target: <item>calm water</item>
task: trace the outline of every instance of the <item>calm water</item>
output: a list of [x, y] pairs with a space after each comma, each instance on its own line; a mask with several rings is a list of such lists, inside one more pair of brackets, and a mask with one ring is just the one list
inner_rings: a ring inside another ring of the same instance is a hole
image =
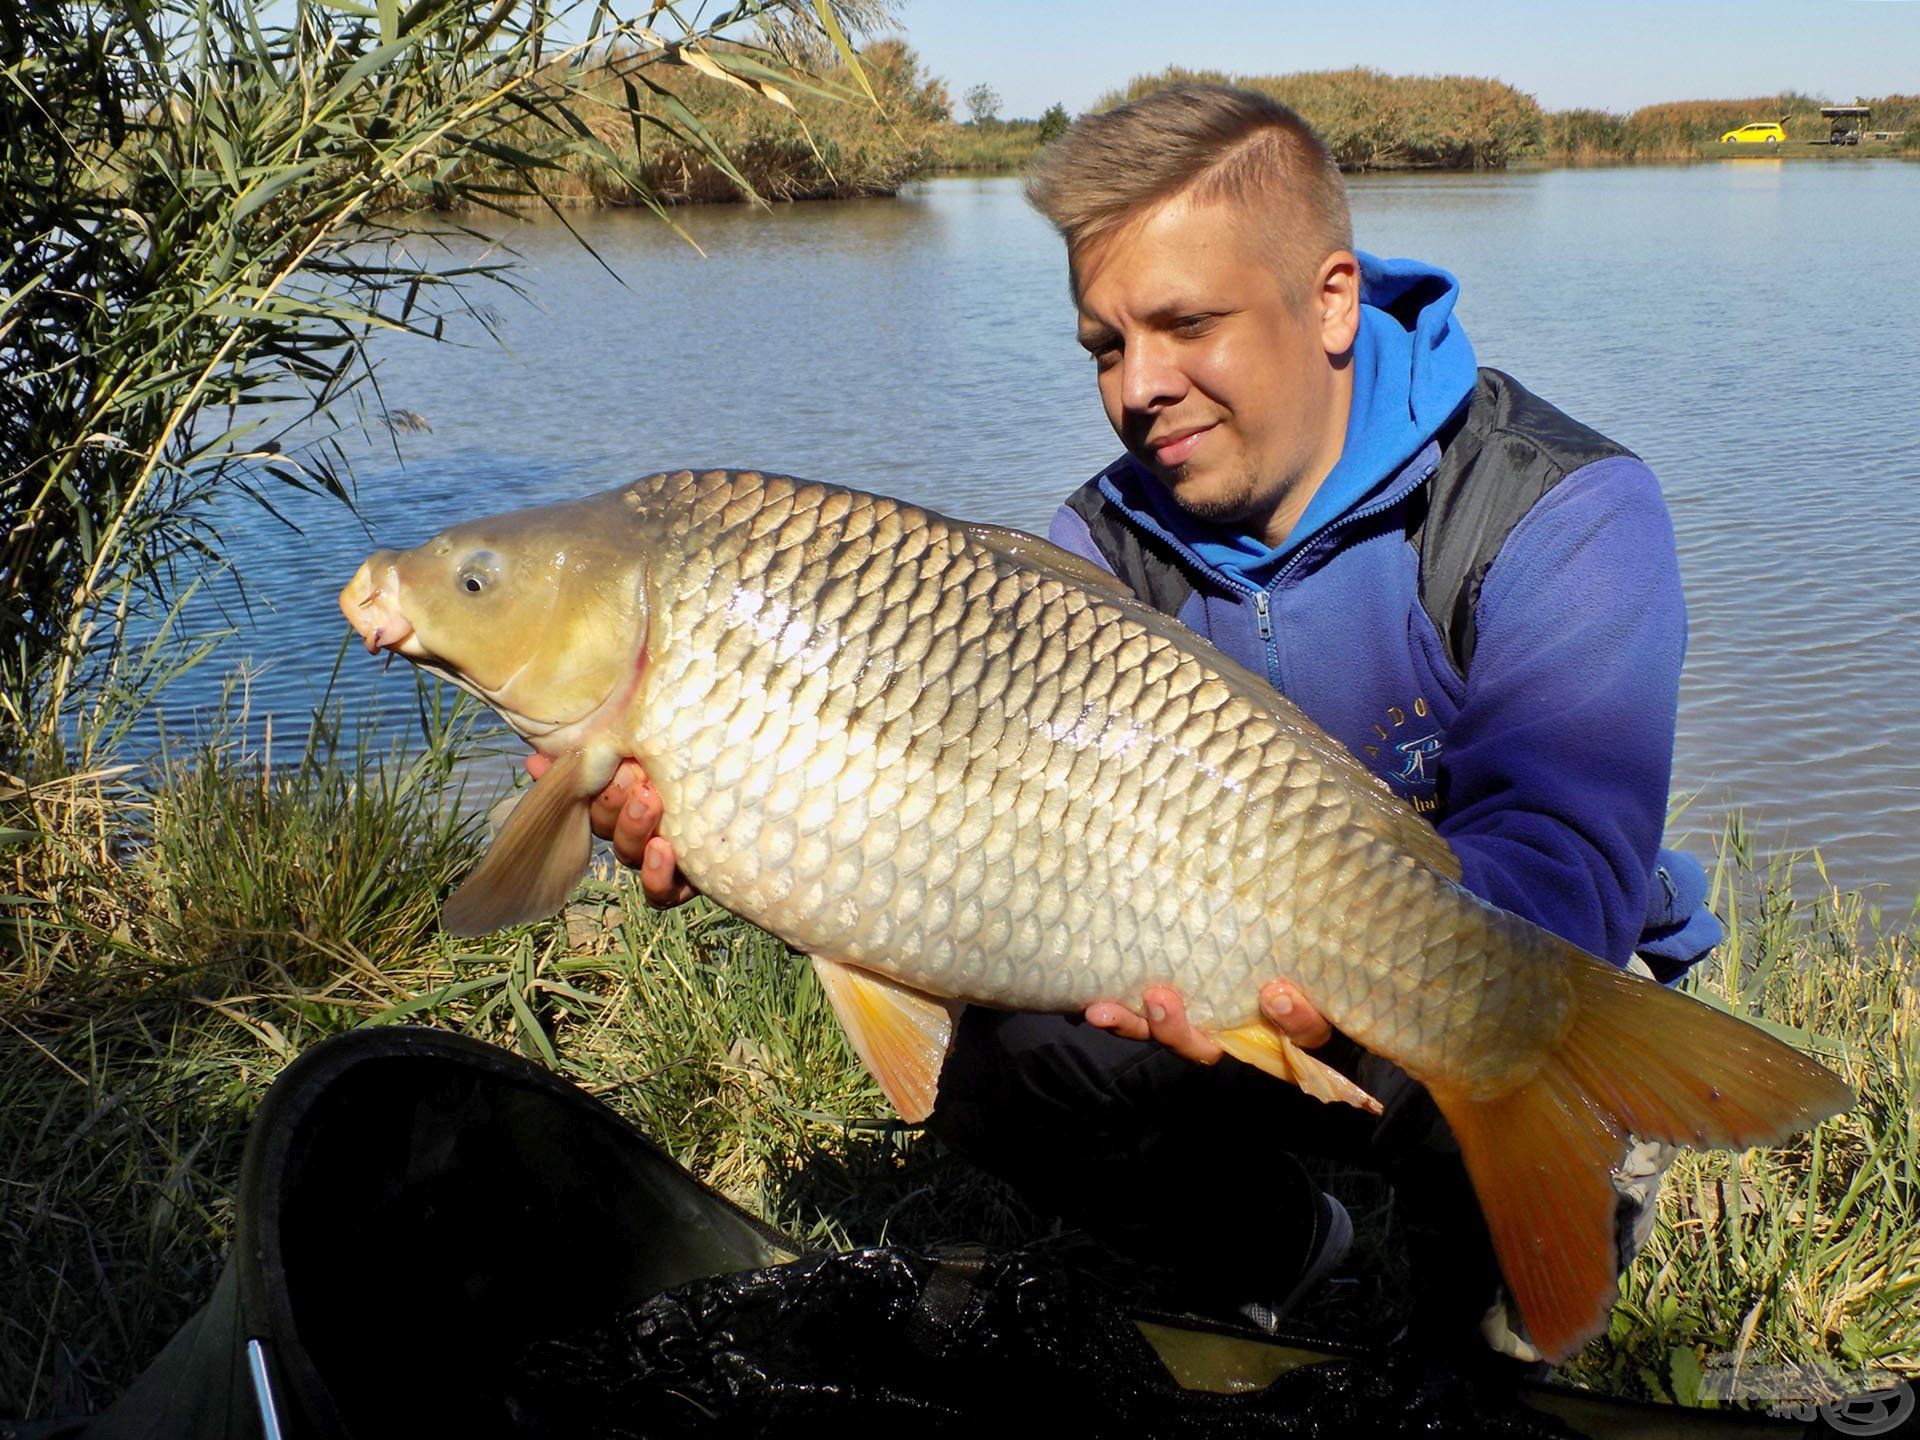
[[[1352, 186], [1358, 241], [1371, 251], [1416, 255], [1456, 271], [1465, 286], [1460, 312], [1482, 358], [1644, 455], [1660, 475], [1676, 522], [1692, 620], [1674, 787], [1695, 798], [1681, 822], [1699, 847], [1729, 805], [1743, 805], [1767, 844], [1820, 848], [1834, 879], [1904, 909], [1920, 885], [1920, 524], [1913, 497], [1920, 488], [1920, 304], [1913, 282], [1914, 237], [1920, 234], [1920, 164], [1752, 161], [1685, 168], [1368, 179]], [[481, 292], [505, 349], [469, 321], [454, 346], [407, 340], [386, 346], [380, 379], [388, 403], [424, 415], [433, 430], [355, 452], [365, 520], [383, 543], [411, 544], [448, 521], [608, 487], [651, 469], [684, 465], [770, 468], [887, 491], [972, 518], [1043, 529], [1059, 498], [1116, 452], [1072, 331], [1059, 246], [1007, 181], [933, 181], [898, 201], [691, 212], [682, 218], [706, 259], [639, 214], [582, 215], [575, 222], [625, 282], [613, 280], [552, 220], [510, 228], [534, 303]], [[249, 507], [223, 517], [256, 603], [224, 658], [167, 695], [164, 718], [178, 732], [216, 692], [222, 668], [250, 667], [252, 713], [274, 712], [276, 735], [301, 730], [344, 633], [332, 597], [368, 547], [361, 526], [336, 508], [301, 505], [297, 537]], [[410, 687], [354, 653], [338, 696], [397, 715], [412, 705]]]

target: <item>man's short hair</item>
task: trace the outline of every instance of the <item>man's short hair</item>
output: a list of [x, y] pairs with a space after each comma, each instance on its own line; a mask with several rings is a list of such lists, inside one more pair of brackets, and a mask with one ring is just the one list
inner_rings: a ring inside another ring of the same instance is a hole
[[1063, 236], [1070, 255], [1149, 208], [1184, 192], [1197, 202], [1228, 200], [1244, 205], [1252, 236], [1269, 250], [1289, 294], [1301, 297], [1327, 254], [1352, 248], [1351, 218], [1342, 177], [1328, 148], [1296, 112], [1265, 94], [1220, 85], [1186, 84], [1164, 89], [1112, 110], [1083, 117], [1063, 136], [1045, 147], [1027, 175], [1026, 196]]

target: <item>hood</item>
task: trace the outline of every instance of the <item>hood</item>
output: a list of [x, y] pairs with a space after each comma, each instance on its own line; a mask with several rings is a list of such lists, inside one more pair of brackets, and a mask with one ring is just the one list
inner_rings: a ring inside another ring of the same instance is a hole
[[1246, 583], [1263, 586], [1312, 536], [1366, 500], [1398, 473], [1471, 396], [1478, 373], [1472, 345], [1453, 313], [1459, 286], [1449, 272], [1408, 259], [1383, 259], [1361, 252], [1361, 316], [1352, 352], [1353, 397], [1343, 451], [1285, 544], [1271, 548], [1250, 536], [1230, 533], [1186, 516], [1156, 483], [1149, 490], [1158, 522], [1186, 539], [1205, 562]]

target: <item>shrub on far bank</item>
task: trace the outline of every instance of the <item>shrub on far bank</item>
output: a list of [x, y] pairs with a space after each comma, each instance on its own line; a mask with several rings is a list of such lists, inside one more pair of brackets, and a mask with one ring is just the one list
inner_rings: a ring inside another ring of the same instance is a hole
[[1495, 79], [1461, 76], [1394, 76], [1369, 68], [1250, 77], [1172, 67], [1157, 74], [1140, 76], [1096, 102], [1095, 110], [1109, 109], [1177, 84], [1202, 83], [1233, 85], [1267, 94], [1300, 113], [1326, 141], [1341, 167], [1348, 170], [1411, 168], [1496, 169], [1539, 152], [1543, 141], [1543, 113], [1534, 98]]
[[1026, 119], [981, 121], [946, 125], [934, 134], [929, 168], [936, 173], [971, 174], [1009, 174], [1023, 170], [1044, 143], [1041, 122]]
[[[1831, 122], [1820, 113], [1824, 100], [1794, 91], [1776, 95], [1724, 100], [1674, 101], [1643, 107], [1625, 116], [1594, 110], [1557, 111], [1547, 117], [1546, 159], [1556, 162], [1619, 160], [1672, 161], [1723, 153], [1721, 134], [1753, 121], [1778, 121], [1791, 142], [1825, 142]], [[1860, 101], [1874, 112], [1869, 129], [1896, 132], [1920, 127], [1920, 95], [1893, 95]]]
[[1574, 109], [1549, 113], [1546, 117], [1545, 146], [1548, 155], [1558, 160], [1579, 163], [1619, 158], [1626, 153], [1628, 146], [1627, 117], [1596, 109]]

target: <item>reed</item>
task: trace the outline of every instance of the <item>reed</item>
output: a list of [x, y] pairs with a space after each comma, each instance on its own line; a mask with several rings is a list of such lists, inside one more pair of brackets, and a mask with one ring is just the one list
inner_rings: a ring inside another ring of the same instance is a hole
[[941, 174], [1014, 174], [1023, 171], [1046, 143], [1064, 133], [1071, 123], [1063, 106], [1054, 105], [1038, 120], [982, 120], [943, 126], [935, 133], [930, 169]]
[[[330, 426], [389, 423], [372, 380], [365, 342], [380, 329], [435, 334], [476, 284], [513, 282], [507, 261], [464, 268], [439, 259], [438, 235], [468, 221], [422, 222], [395, 212], [419, 204], [494, 208], [553, 203], [548, 191], [573, 165], [590, 167], [600, 184], [666, 215], [674, 179], [705, 166], [746, 197], [760, 198], [700, 110], [726, 105], [747, 145], [746, 109], [788, 114], [795, 94], [860, 96], [870, 83], [847, 34], [885, 18], [879, 0], [736, 0], [677, 30], [670, 9], [618, 22], [607, 6], [530, 0], [429, 0], [364, 7], [311, 0], [157, 0], [129, 8], [24, 0], [0, 17], [0, 191], [8, 196], [0, 284], [0, 626], [0, 764], [46, 778], [91, 766], [104, 752], [91, 703], [123, 690], [130, 639], [142, 625], [163, 626], [176, 583], [220, 550], [204, 516], [214, 495], [239, 488], [266, 503], [290, 486], [350, 498], [353, 482]], [[835, 63], [856, 87], [823, 73]]]
[[[790, 85], [782, 91], [792, 105], [768, 104], [763, 95], [701, 71], [680, 67], [660, 72], [630, 94], [633, 66], [646, 56], [630, 47], [605, 53], [574, 82], [589, 103], [582, 112], [604, 152], [576, 150], [545, 180], [540, 196], [522, 196], [520, 205], [579, 204], [617, 207], [649, 203], [630, 181], [638, 175], [646, 195], [668, 204], [745, 202], [755, 195], [774, 202], [887, 196], [927, 169], [950, 107], [943, 82], [924, 73], [918, 55], [899, 37], [888, 37], [859, 49], [859, 75], [844, 63], [827, 68], [807, 86]], [[503, 180], [500, 163], [469, 156], [468, 194], [441, 193], [411, 198], [414, 205], [472, 209]], [[706, 138], [699, 141], [659, 128], [684, 108], [700, 115]], [[753, 57], [739, 45], [715, 42], [709, 53], [743, 69]], [[499, 143], [523, 149], [538, 123], [508, 125]], [[857, 102], [863, 78], [879, 106]]]
[[[1625, 115], [1585, 109], [1548, 114], [1544, 157], [1556, 163], [1589, 163], [1597, 161], [1675, 162], [1735, 153], [1752, 153], [1752, 147], [1723, 145], [1719, 136], [1748, 122], [1768, 120], [1781, 122], [1790, 142], [1825, 142], [1831, 125], [1820, 113], [1823, 100], [1796, 92], [1742, 99], [1668, 102], [1644, 107]], [[1873, 109], [1872, 129], [1902, 131], [1920, 124], [1920, 96], [1892, 95], [1862, 101]]]
[[1538, 153], [1542, 144], [1542, 112], [1533, 98], [1497, 80], [1460, 76], [1395, 76], [1367, 69], [1268, 75], [1237, 75], [1172, 67], [1157, 74], [1138, 77], [1097, 100], [1095, 109], [1107, 109], [1180, 82], [1230, 84], [1266, 93], [1300, 113], [1329, 146], [1343, 170], [1418, 168], [1496, 169]]

